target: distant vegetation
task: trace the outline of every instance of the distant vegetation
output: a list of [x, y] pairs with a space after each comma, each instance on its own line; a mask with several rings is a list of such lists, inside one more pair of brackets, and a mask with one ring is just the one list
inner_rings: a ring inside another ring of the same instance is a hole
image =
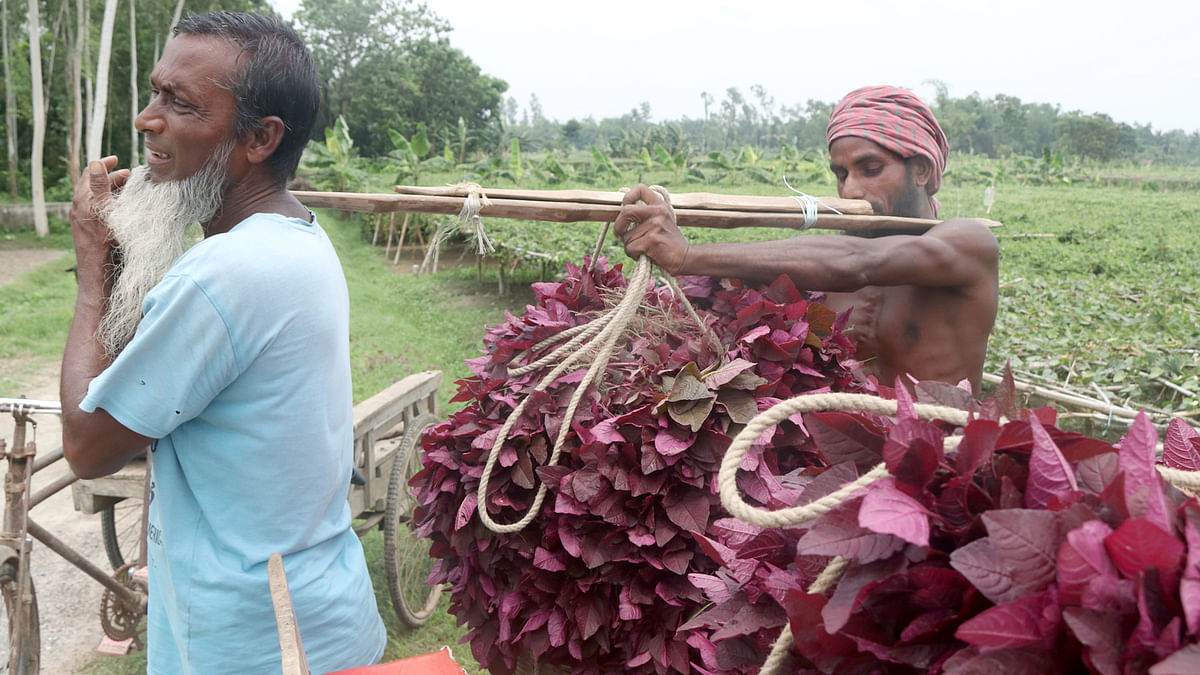
[[[423, 131], [431, 157], [443, 158], [451, 167], [509, 156], [515, 146], [525, 153], [546, 153], [541, 168], [565, 182], [595, 150], [613, 161], [628, 160], [672, 166], [676, 179], [737, 167], [746, 181], [764, 178], [752, 159], [787, 153], [820, 159], [832, 101], [781, 102], [759, 85], [746, 93], [732, 87], [719, 94], [696, 92], [704, 113], [695, 119], [655, 120], [649, 105], [642, 102], [620, 117], [559, 120], [546, 117], [535, 95], [523, 106], [506, 94], [505, 73], [490, 73], [469, 56], [470, 45], [451, 45], [452, 26], [422, 3], [409, 0], [303, 0], [293, 22], [314, 52], [324, 83], [323, 109], [313, 139], [320, 142], [341, 117], [359, 156], [378, 159], [396, 151], [392, 131], [409, 138]], [[1200, 166], [1200, 133], [1118, 123], [1101, 112], [1064, 111], [1056, 104], [1025, 102], [1008, 95], [952, 97], [935, 81], [936, 95], [930, 102], [957, 153], [1006, 159], [1012, 167], [1025, 160], [1063, 170], [1106, 162], [1125, 175], [1141, 175], [1162, 166]], [[77, 161], [73, 152], [92, 131], [72, 135], [76, 112], [84, 125], [91, 119], [104, 0], [83, 0], [81, 14], [73, 0], [40, 0], [38, 22], [47, 105], [43, 173], [48, 200], [67, 199]], [[135, 15], [114, 22], [102, 151], [136, 164], [137, 146], [131, 120], [148, 95], [147, 78], [167, 38], [178, 0], [138, 0]], [[5, 21], [5, 118], [7, 162], [0, 166], [0, 185], [11, 201], [28, 201], [33, 122], [29, 59], [29, 18], [26, 3], [7, 2], [2, 5]], [[227, 0], [186, 4], [185, 13], [217, 8], [273, 12], [264, 0]], [[491, 173], [504, 169], [502, 161], [487, 168]], [[132, 84], [137, 86], [137, 104], [131, 98]], [[865, 83], [846, 82], [847, 90]]]

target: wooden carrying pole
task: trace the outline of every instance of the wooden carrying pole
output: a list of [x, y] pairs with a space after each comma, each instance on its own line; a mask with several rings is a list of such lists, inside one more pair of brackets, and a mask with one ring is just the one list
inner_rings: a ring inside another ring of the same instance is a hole
[[[479, 216], [559, 222], [613, 222], [619, 213], [622, 193], [575, 190], [548, 191], [542, 190], [482, 189], [485, 198]], [[671, 197], [678, 225], [726, 229], [746, 226], [805, 229], [805, 213], [799, 202], [789, 197], [723, 195], [708, 193], [680, 193]], [[397, 186], [395, 194], [294, 191], [296, 198], [309, 207], [375, 213], [398, 211], [455, 215], [462, 210], [468, 189], [465, 185], [436, 188]], [[822, 197], [814, 228], [849, 231], [906, 231], [926, 229], [942, 221], [874, 215], [869, 202]], [[996, 221], [984, 221], [991, 227], [1000, 226]], [[835, 208], [844, 215], [830, 212], [829, 207]]]

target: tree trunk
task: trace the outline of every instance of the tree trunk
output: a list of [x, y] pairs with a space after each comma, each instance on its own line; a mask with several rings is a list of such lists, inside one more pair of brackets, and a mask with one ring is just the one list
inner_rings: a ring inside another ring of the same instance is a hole
[[130, 82], [131, 104], [130, 130], [131, 134], [131, 148], [129, 164], [136, 165], [140, 163], [139, 142], [139, 136], [135, 121], [140, 109], [139, 104], [137, 56], [135, 10], [135, 0], [129, 0], [130, 58]]
[[76, 30], [71, 62], [71, 86], [73, 98], [73, 108], [72, 123], [69, 142], [69, 163], [70, 179], [74, 182], [81, 174], [80, 157], [82, 144], [84, 108], [82, 84], [84, 45], [86, 41], [87, 33], [84, 17], [84, 0], [76, 0]]
[[38, 12], [38, 0], [28, 0], [28, 24], [30, 48], [30, 87], [32, 95], [33, 133], [31, 156], [31, 170], [32, 198], [35, 221], [35, 230], [38, 235], [43, 237], [48, 234], [48, 223], [45, 204], [43, 169], [43, 150], [46, 122], [44, 102], [40, 41], [40, 20]]
[[15, 96], [11, 82], [11, 68], [9, 58], [7, 8], [0, 6], [0, 21], [2, 21], [2, 36], [3, 70], [5, 86], [5, 117], [10, 201], [14, 202], [18, 201], [18, 190], [16, 180], [18, 166], [16, 132], [16, 109]]
[[[171, 40], [174, 35], [174, 28], [180, 21], [184, 3], [184, 0], [178, 0], [176, 5], [171, 23], [167, 31], [167, 36], [165, 41], [163, 47]], [[158, 59], [156, 54], [156, 64]]]
[[87, 151], [84, 159], [89, 162], [101, 158], [102, 144], [107, 108], [108, 80], [112, 41], [112, 36], [117, 4], [116, 0], [105, 0], [105, 9], [102, 26], [96, 73], [95, 104], [89, 126]]

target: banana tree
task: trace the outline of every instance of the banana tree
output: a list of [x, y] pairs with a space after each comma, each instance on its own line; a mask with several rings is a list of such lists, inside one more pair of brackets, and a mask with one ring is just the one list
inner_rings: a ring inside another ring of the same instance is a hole
[[418, 123], [416, 132], [407, 140], [402, 134], [392, 128], [387, 131], [394, 148], [387, 156], [400, 162], [395, 183], [404, 183], [406, 177], [411, 177], [411, 184], [419, 184], [421, 167], [424, 159], [428, 156], [432, 149], [423, 123]]

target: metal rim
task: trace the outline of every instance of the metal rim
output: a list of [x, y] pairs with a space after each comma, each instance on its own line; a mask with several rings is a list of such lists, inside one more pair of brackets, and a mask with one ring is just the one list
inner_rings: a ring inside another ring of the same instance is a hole
[[385, 562], [389, 590], [397, 617], [408, 627], [414, 628], [425, 624], [437, 607], [443, 590], [441, 586], [429, 586], [424, 583], [434, 562], [429, 556], [429, 542], [412, 536], [409, 526], [414, 503], [408, 481], [422, 467], [420, 437], [424, 430], [438, 421], [431, 413], [422, 413], [409, 422], [397, 448], [390, 479], [384, 520]]

